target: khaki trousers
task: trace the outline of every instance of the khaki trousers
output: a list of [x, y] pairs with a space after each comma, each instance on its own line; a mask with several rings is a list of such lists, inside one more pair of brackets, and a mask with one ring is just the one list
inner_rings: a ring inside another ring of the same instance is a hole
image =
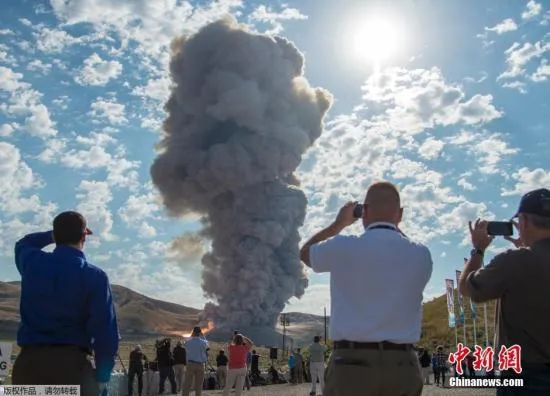
[[237, 369], [229, 369], [228, 372], [227, 381], [224, 388], [223, 396], [228, 396], [234, 384], [235, 386], [235, 396], [239, 396], [242, 394], [246, 376], [247, 376], [247, 367]]
[[423, 379], [416, 351], [367, 349], [335, 349], [331, 355], [326, 372], [325, 385], [323, 396], [347, 396], [354, 395], [377, 396], [421, 396], [423, 387]]
[[187, 368], [183, 384], [182, 396], [189, 396], [191, 387], [194, 381], [195, 389], [195, 396], [201, 396], [202, 394], [203, 384], [205, 372], [204, 364], [200, 363], [192, 362], [188, 362]]
[[175, 378], [177, 386], [177, 392], [181, 392], [182, 390], [185, 372], [185, 365], [183, 364], [177, 364], [173, 366], [175, 375]]
[[227, 366], [218, 366], [217, 368], [218, 384], [220, 389], [224, 389], [227, 378], [228, 370]]

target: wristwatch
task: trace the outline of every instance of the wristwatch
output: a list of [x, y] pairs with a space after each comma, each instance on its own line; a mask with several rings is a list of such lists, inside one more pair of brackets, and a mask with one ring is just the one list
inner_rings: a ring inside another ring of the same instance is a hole
[[479, 249], [474, 247], [471, 251], [470, 253], [472, 257], [476, 255], [478, 255], [482, 257], [484, 256], [484, 250]]

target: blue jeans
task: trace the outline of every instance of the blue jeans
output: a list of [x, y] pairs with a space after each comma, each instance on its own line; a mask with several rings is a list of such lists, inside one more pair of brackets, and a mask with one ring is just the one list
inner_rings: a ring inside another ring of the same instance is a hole
[[514, 371], [501, 373], [501, 378], [506, 379], [523, 378], [523, 387], [518, 387], [498, 388], [496, 395], [499, 396], [535, 396], [550, 395], [550, 364], [536, 363], [522, 363], [522, 373], [517, 375]]

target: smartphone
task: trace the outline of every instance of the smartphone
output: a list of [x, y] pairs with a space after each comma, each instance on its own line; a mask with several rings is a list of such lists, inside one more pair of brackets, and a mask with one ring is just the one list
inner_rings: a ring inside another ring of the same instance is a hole
[[363, 209], [363, 205], [358, 203], [357, 203], [354, 209], [353, 214], [354, 218], [361, 218], [362, 216]]
[[513, 223], [509, 221], [508, 222], [490, 221], [492, 222], [488, 222], [487, 231], [489, 235], [496, 236], [512, 236], [513, 234]]

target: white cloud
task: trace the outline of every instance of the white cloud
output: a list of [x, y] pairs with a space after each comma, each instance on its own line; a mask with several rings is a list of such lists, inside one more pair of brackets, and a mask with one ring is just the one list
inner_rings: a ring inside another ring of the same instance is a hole
[[522, 167], [511, 175], [512, 179], [516, 182], [515, 186], [511, 189], [502, 189], [502, 196], [522, 195], [533, 190], [550, 186], [550, 171], [539, 168], [532, 170], [526, 167]]
[[518, 28], [517, 24], [515, 23], [513, 19], [509, 18], [508, 18], [491, 28], [485, 28], [486, 31], [494, 32], [500, 35], [504, 33], [517, 30]]
[[37, 31], [33, 33], [36, 40], [36, 47], [42, 52], [55, 54], [56, 53], [60, 53], [65, 47], [79, 42], [79, 39], [72, 36], [63, 30], [57, 29], [53, 29], [43, 26], [37, 26]]
[[130, 195], [125, 203], [118, 211], [118, 215], [127, 226], [132, 229], [138, 229], [138, 235], [143, 238], [147, 238], [154, 237], [157, 233], [155, 228], [146, 221], [154, 218], [160, 209], [158, 202], [158, 198], [154, 193], [150, 192], [143, 195]]
[[160, 102], [163, 102], [167, 100], [171, 83], [167, 77], [157, 78], [148, 80], [147, 84], [143, 86], [139, 86], [134, 88], [134, 89], [131, 93], [138, 96], [142, 96], [150, 98]]
[[117, 61], [112, 60], [110, 61], [103, 60], [98, 54], [94, 53], [84, 61], [83, 67], [79, 71], [75, 77], [75, 81], [79, 84], [82, 85], [105, 86], [111, 79], [115, 79], [122, 73], [122, 64]]
[[65, 96], [60, 96], [59, 98], [52, 100], [52, 104], [53, 104], [58, 107], [62, 110], [67, 110], [68, 108], [68, 106], [71, 101], [71, 99], [67, 96], [63, 95]]
[[47, 163], [54, 163], [62, 157], [63, 151], [66, 147], [67, 143], [65, 139], [54, 138], [48, 139], [45, 143], [45, 148], [36, 158], [41, 161]]
[[175, 263], [167, 257], [169, 245], [157, 241], [153, 241], [147, 244], [137, 243], [129, 249], [111, 251], [109, 260], [118, 262], [116, 268], [106, 268], [112, 283], [123, 285], [145, 295], [195, 308], [202, 309], [205, 301], [201, 287], [201, 263]]
[[138, 236], [141, 238], [151, 238], [156, 236], [157, 234], [156, 229], [152, 226], [146, 222], [142, 222], [138, 229]]
[[[11, 144], [4, 142], [0, 142], [0, 211], [2, 215], [0, 219], [0, 231], [4, 237], [0, 239], [0, 255], [13, 257], [13, 247], [16, 240], [28, 233], [43, 229], [50, 228], [51, 224], [52, 213], [57, 210], [57, 206], [51, 202], [43, 203], [38, 194], [32, 194], [33, 189], [43, 188], [44, 184], [40, 179], [22, 159], [19, 149]], [[19, 216], [25, 214], [26, 220], [22, 221]]]
[[113, 224], [112, 215], [108, 207], [113, 198], [109, 186], [107, 182], [103, 181], [92, 181], [82, 180], [78, 187], [76, 196], [79, 201], [76, 209], [85, 216], [89, 226], [96, 235], [108, 241], [116, 239], [111, 232]]
[[0, 43], [0, 63], [3, 63], [13, 67], [17, 66], [17, 62], [16, 58], [9, 53], [10, 49], [7, 45]]
[[476, 187], [465, 179], [466, 176], [470, 176], [471, 174], [469, 175], [465, 175], [458, 180], [457, 185], [468, 191], [472, 191], [476, 190]]
[[201, 26], [211, 21], [216, 20], [228, 13], [236, 12], [244, 6], [242, 0], [221, 0], [213, 1], [203, 6], [194, 6], [188, 1], [165, 1], [161, 2], [141, 1], [114, 3], [108, 0], [86, 0], [75, 2], [71, 2], [63, 0], [52, 0], [51, 5], [54, 13], [59, 20], [68, 25], [74, 25], [80, 23], [91, 23], [98, 32], [116, 31], [121, 38], [123, 47], [127, 46], [130, 40], [136, 41], [139, 45], [137, 52], [146, 55], [157, 58], [168, 49], [171, 40], [178, 34], [194, 32]]
[[435, 159], [439, 157], [443, 148], [445, 144], [443, 141], [435, 139], [431, 137], [426, 139], [423, 144], [419, 147], [418, 151], [420, 156], [425, 159], [430, 160]]
[[10, 117], [20, 117], [24, 118], [24, 130], [32, 135], [45, 139], [56, 135], [55, 123], [51, 120], [49, 112], [46, 106], [40, 103], [41, 94], [31, 88], [30, 84], [20, 81], [24, 76], [20, 73], [15, 73], [11, 68], [0, 67], [0, 91], [6, 91], [9, 95], [8, 101], [0, 104], [0, 111]]
[[25, 163], [21, 161], [21, 155], [19, 149], [10, 143], [4, 142], [0, 142], [0, 204], [3, 211], [14, 212], [18, 211], [17, 207], [21, 192], [36, 186], [37, 182], [31, 168]]
[[364, 94], [363, 98], [369, 102], [373, 102], [377, 105], [383, 104], [393, 106], [376, 120], [387, 120], [391, 128], [396, 130], [414, 134], [438, 125], [445, 126], [461, 123], [471, 125], [487, 123], [502, 116], [501, 112], [494, 107], [491, 95], [476, 95], [467, 100], [461, 87], [457, 85], [450, 85], [446, 83], [439, 68], [410, 70], [393, 68], [369, 78], [363, 88]]
[[526, 8], [526, 9], [522, 14], [522, 19], [527, 20], [529, 20], [535, 17], [540, 14], [542, 8], [541, 4], [534, 1], [535, 0], [531, 0], [527, 3]]
[[305, 312], [316, 315], [323, 315], [325, 307], [327, 311], [327, 315], [330, 315], [331, 304], [330, 297], [330, 285], [326, 283], [313, 283], [307, 288], [305, 293], [300, 299], [296, 298], [291, 299], [285, 308], [284, 312]]
[[0, 125], [0, 136], [5, 137], [12, 135], [12, 133], [16, 130], [18, 126], [16, 123], [13, 123], [9, 124], [8, 123]]
[[48, 74], [52, 67], [52, 65], [50, 64], [44, 63], [40, 60], [39, 59], [35, 59], [30, 62], [29, 62], [27, 66], [27, 70], [32, 71], [36, 71], [41, 73], [45, 75]]
[[465, 201], [455, 205], [452, 210], [447, 213], [441, 213], [439, 220], [439, 227], [442, 227], [442, 235], [445, 235], [457, 232], [464, 235], [465, 237], [469, 237], [468, 222], [470, 221], [474, 221], [479, 218], [490, 220], [495, 216], [488, 209], [484, 203], [476, 203]]
[[91, 148], [96, 147], [105, 147], [112, 144], [116, 144], [117, 140], [110, 135], [106, 133], [98, 132], [91, 132], [88, 136], [80, 135], [76, 136], [75, 141], [83, 145], [90, 146]]
[[473, 146], [473, 150], [481, 166], [479, 170], [483, 173], [488, 173], [490, 174], [499, 172], [504, 172], [500, 166], [504, 156], [510, 156], [518, 153], [519, 149], [509, 147], [507, 142], [502, 139], [499, 134], [493, 134], [479, 140], [480, 141]]
[[526, 94], [527, 92], [526, 88], [527, 84], [523, 82], [519, 81], [514, 81], [512, 82], [505, 83], [501, 86], [504, 88], [514, 89], [518, 91], [523, 94]]
[[266, 34], [274, 35], [279, 34], [284, 30], [283, 28], [282, 21], [295, 20], [307, 20], [308, 17], [295, 8], [289, 8], [285, 5], [283, 5], [283, 10], [279, 12], [275, 12], [270, 6], [260, 5], [248, 16], [249, 23], [254, 24], [258, 22], [262, 23], [269, 24], [270, 28], [265, 31]]
[[[105, 40], [107, 36], [100, 34], [85, 35], [78, 37], [74, 37], [62, 29], [54, 28], [50, 28], [42, 24], [32, 26], [32, 22], [26, 20], [25, 24], [32, 27], [34, 31], [33, 33], [36, 43], [36, 47], [38, 50], [47, 54], [60, 54], [66, 47], [78, 44], [89, 43], [98, 40]], [[27, 48], [27, 50], [31, 50], [31, 48]]]
[[99, 97], [91, 104], [91, 110], [88, 114], [93, 117], [100, 121], [107, 120], [111, 124], [115, 125], [119, 125], [127, 123], [128, 121], [125, 116], [125, 105], [118, 103], [113, 99], [110, 100]]
[[531, 77], [532, 80], [536, 82], [540, 82], [547, 81], [549, 76], [550, 76], [550, 64], [547, 59], [542, 59], [541, 63], [535, 72]]
[[483, 173], [492, 174], [500, 172], [502, 174], [506, 172], [500, 165], [506, 156], [510, 156], [518, 153], [519, 149], [509, 147], [507, 142], [503, 139], [502, 135], [495, 133], [482, 132], [475, 134], [463, 130], [461, 133], [449, 139], [449, 143], [454, 145], [467, 147], [471, 150], [471, 154], [473, 154], [478, 165], [478, 170]]
[[47, 138], [47, 137], [56, 135], [55, 124], [50, 117], [49, 111], [45, 105], [41, 104], [37, 104], [32, 107], [31, 113], [25, 120], [25, 130], [31, 134], [36, 136], [43, 137]]
[[550, 43], [543, 43], [541, 40], [533, 44], [527, 42], [522, 45], [516, 42], [504, 52], [507, 57], [506, 62], [508, 66], [507, 70], [498, 76], [497, 80], [508, 79], [520, 76], [525, 74], [525, 66], [533, 59], [541, 57], [545, 52], [550, 51]]

